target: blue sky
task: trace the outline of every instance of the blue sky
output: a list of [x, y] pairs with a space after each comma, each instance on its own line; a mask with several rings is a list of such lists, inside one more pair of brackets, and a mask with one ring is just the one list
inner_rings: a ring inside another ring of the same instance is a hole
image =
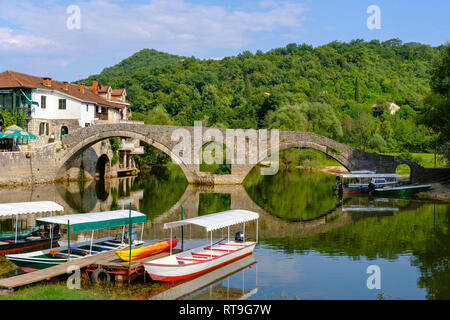
[[[176, 54], [201, 58], [219, 58], [237, 54], [245, 50], [255, 51], [259, 49], [265, 51], [292, 43], [305, 43], [317, 46], [337, 40], [346, 42], [358, 38], [366, 40], [399, 38], [404, 42], [417, 42], [438, 46], [450, 40], [450, 0], [420, 0], [341, 0], [301, 0], [250, 0], [246, 1], [228, 0], [166, 0], [139, 0], [135, 1], [119, 0], [102, 0], [66, 1], [46, 0], [38, 1], [24, 0], [18, 1], [0, 0], [0, 72], [7, 69], [31, 74], [51, 77], [55, 79], [73, 81], [99, 72], [104, 68], [119, 62], [140, 49], [149, 48]], [[366, 23], [370, 15], [366, 11], [370, 5], [378, 5], [381, 15], [381, 29], [368, 30]], [[73, 11], [67, 12], [70, 5], [76, 5], [80, 11], [79, 19], [71, 19]], [[67, 25], [68, 20], [73, 23], [79, 21], [79, 28], [69, 29]]]

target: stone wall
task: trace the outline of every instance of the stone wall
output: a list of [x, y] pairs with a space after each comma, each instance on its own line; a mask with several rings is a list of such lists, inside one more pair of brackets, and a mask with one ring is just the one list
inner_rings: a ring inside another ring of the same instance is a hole
[[55, 150], [58, 146], [58, 143], [53, 143], [40, 148], [38, 148], [33, 151], [0, 152], [0, 185], [21, 184], [42, 183], [54, 180], [56, 176], [57, 166], [54, 155], [55, 154]]

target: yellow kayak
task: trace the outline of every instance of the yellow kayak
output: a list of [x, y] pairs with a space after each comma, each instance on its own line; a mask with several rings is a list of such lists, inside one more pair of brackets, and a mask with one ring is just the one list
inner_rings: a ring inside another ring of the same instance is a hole
[[[154, 254], [169, 250], [171, 245], [173, 249], [177, 244], [179, 239], [173, 238], [174, 239], [161, 241], [157, 243], [138, 248], [132, 249], [131, 252], [131, 260], [141, 259], [149, 256]], [[130, 249], [122, 250], [114, 252], [120, 259], [124, 261], [129, 261], [130, 255]]]

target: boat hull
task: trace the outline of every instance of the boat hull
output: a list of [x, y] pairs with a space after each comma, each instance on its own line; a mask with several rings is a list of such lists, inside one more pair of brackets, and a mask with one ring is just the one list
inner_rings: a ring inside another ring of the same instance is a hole
[[47, 239], [45, 239], [33, 240], [14, 243], [14, 242], [6, 244], [1, 244], [0, 247], [0, 255], [2, 255], [23, 251], [28, 250], [33, 248], [40, 247], [48, 245], [53, 241], [55, 243], [60, 238], [60, 234], [52, 239], [45, 238]]
[[[66, 258], [58, 258], [51, 255], [50, 251], [66, 250], [68, 246], [63, 246], [65, 247], [60, 247], [51, 249], [36, 251], [26, 253], [14, 254], [10, 254], [6, 255], [7, 259], [17, 265], [18, 267], [27, 272], [37, 270], [43, 269], [58, 265], [70, 261]], [[94, 241], [92, 245], [97, 245], [100, 243], [114, 239], [113, 237], [107, 237]], [[90, 245], [90, 240], [85, 242], [77, 243], [78, 246], [83, 246]], [[76, 259], [81, 259], [84, 257], [80, 257]]]
[[143, 263], [145, 269], [152, 279], [156, 281], [176, 281], [196, 276], [213, 270], [227, 264], [252, 254], [253, 250], [255, 247], [256, 243], [252, 243], [245, 247], [216, 258], [210, 260], [187, 264], [176, 264], [176, 257], [173, 258], [174, 264], [160, 264], [158, 260], [163, 260], [161, 259], [155, 260], [151, 262], [147, 262]]
[[425, 185], [423, 186], [410, 186], [406, 187], [390, 188], [375, 189], [373, 194], [379, 195], [406, 196], [429, 190], [431, 187], [431, 185]]

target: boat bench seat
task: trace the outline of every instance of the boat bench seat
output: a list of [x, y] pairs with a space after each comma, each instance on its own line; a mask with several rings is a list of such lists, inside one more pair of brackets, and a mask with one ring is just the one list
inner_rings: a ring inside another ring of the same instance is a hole
[[[79, 248], [72, 248], [70, 249], [71, 253], [80, 253], [86, 255], [90, 254], [90, 251], [88, 250], [83, 249]], [[95, 251], [91, 253], [96, 253]]]
[[114, 247], [99, 245], [97, 245], [93, 244], [92, 247], [93, 248], [106, 250], [110, 251], [109, 250], [117, 249]]
[[206, 247], [205, 246], [204, 250], [217, 251], [227, 252], [232, 251], [238, 249], [236, 248], [232, 248], [228, 249], [224, 248], [218, 248], [212, 247], [214, 248]]
[[220, 257], [224, 255], [225, 254], [227, 253], [217, 254], [212, 254], [209, 252], [191, 252], [192, 256], [209, 257]]
[[29, 241], [38, 240], [43, 239], [39, 236], [30, 236], [25, 238], [27, 239], [25, 240], [31, 240]]
[[219, 245], [224, 246], [246, 246], [245, 244], [231, 243], [219, 243]]
[[186, 261], [206, 261], [210, 259], [205, 258], [207, 257], [203, 258], [187, 258], [177, 257], [177, 260]]
[[121, 242], [116, 242], [118, 243], [107, 241], [103, 242], [104, 244], [112, 246], [115, 248], [119, 246], [120, 244], [121, 246]]
[[[55, 252], [54, 257], [61, 258], [68, 258], [69, 256], [68, 254], [64, 253], [56, 253]], [[71, 253], [70, 256], [71, 259], [75, 259], [83, 257], [84, 256], [78, 255]]]

